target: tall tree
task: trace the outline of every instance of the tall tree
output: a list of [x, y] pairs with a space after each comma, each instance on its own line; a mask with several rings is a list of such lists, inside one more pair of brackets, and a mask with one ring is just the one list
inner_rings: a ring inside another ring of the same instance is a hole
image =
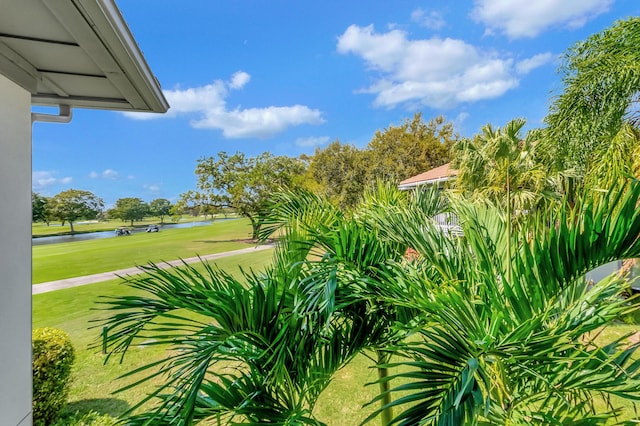
[[260, 227], [258, 215], [270, 195], [279, 190], [297, 186], [298, 178], [304, 171], [304, 164], [301, 160], [285, 156], [275, 156], [267, 152], [261, 154], [255, 157], [247, 158], [244, 154], [239, 152], [229, 156], [226, 152], [219, 152], [217, 157], [199, 158], [195, 172], [198, 177], [198, 191], [190, 191], [181, 195], [182, 203], [186, 205], [211, 206], [220, 208], [227, 207], [235, 209], [239, 214], [248, 218], [252, 225], [252, 238], [256, 238]]
[[326, 196], [342, 209], [349, 209], [355, 207], [361, 200], [364, 189], [367, 185], [367, 165], [365, 153], [351, 144], [342, 144], [338, 139], [324, 148], [317, 148], [310, 161], [309, 172], [318, 185], [314, 188], [315, 192]]
[[[146, 379], [165, 378], [157, 391], [131, 409], [135, 410], [156, 396], [161, 402], [130, 420], [128, 424], [190, 424], [199, 420], [246, 424], [321, 425], [312, 408], [333, 375], [359, 351], [371, 348], [385, 354], [378, 371], [393, 367], [393, 375], [379, 377], [381, 395], [376, 400], [388, 401], [372, 417], [396, 407], [396, 417], [386, 417], [385, 424], [463, 425], [603, 424], [621, 403], [610, 399], [608, 409], [596, 409], [596, 399], [613, 395], [632, 401], [640, 398], [640, 365], [633, 356], [640, 345], [625, 342], [626, 335], [604, 342], [590, 338], [593, 331], [614, 322], [620, 314], [639, 311], [640, 300], [620, 298], [625, 286], [621, 280], [609, 280], [590, 288], [581, 278], [586, 271], [612, 260], [640, 255], [640, 184], [636, 181], [613, 186], [607, 193], [589, 192], [572, 207], [563, 202], [558, 209], [539, 217], [538, 225], [510, 238], [519, 245], [512, 255], [507, 254], [506, 221], [497, 205], [462, 202], [452, 204], [464, 225], [464, 239], [443, 234], [425, 215], [424, 204], [432, 197], [417, 197], [407, 204], [399, 194], [365, 203], [366, 212], [348, 216], [312, 194], [300, 192], [281, 196], [264, 233], [286, 226], [284, 244], [277, 248], [275, 264], [264, 273], [245, 273], [243, 282], [210, 267], [167, 270], [154, 266], [144, 268], [150, 275], [126, 279], [140, 293], [107, 301], [112, 312], [108, 345], [112, 355], [125, 351], [139, 340], [152, 338], [173, 348], [162, 361], [143, 368], [155, 370]], [[420, 255], [410, 262], [398, 256], [409, 245]], [[238, 368], [216, 368], [221, 362]]]
[[95, 219], [104, 207], [103, 200], [88, 191], [69, 189], [69, 190], [61, 192], [52, 198], [50, 202], [50, 211], [52, 217], [69, 223], [71, 232], [74, 233], [73, 223], [79, 219]]
[[560, 169], [574, 168], [583, 175], [600, 162], [600, 154], [607, 149], [610, 142], [623, 127], [625, 122], [634, 125], [639, 124], [640, 114], [637, 107], [640, 97], [640, 18], [634, 17], [617, 22], [611, 27], [576, 44], [566, 52], [561, 69], [564, 89], [552, 104], [548, 116], [544, 119], [548, 125], [549, 136], [546, 140], [548, 150]]
[[540, 132], [528, 132], [526, 136], [522, 135], [522, 129], [526, 123], [523, 119], [509, 121], [503, 128], [496, 128], [489, 124], [483, 127], [480, 133], [472, 138], [466, 138], [455, 144], [453, 150], [455, 156], [451, 166], [458, 170], [454, 191], [472, 199], [484, 198], [500, 204], [508, 211], [529, 211], [535, 208], [548, 196], [553, 195], [553, 177], [550, 165], [545, 163], [537, 153], [538, 143], [537, 136]]
[[[380, 222], [380, 236], [408, 244], [421, 255], [415, 263], [393, 270], [379, 289], [388, 301], [421, 311], [413, 326], [414, 338], [395, 347], [398, 362], [391, 364], [399, 372], [386, 380], [400, 382], [387, 393], [398, 395], [391, 406], [398, 407], [407, 402], [411, 403], [394, 419], [394, 423], [431, 425], [452, 424], [509, 425], [542, 424], [605, 424], [620, 412], [622, 401], [609, 398], [614, 395], [630, 402], [640, 398], [640, 363], [636, 362], [638, 344], [628, 342], [625, 335], [602, 340], [594, 339], [592, 332], [614, 322], [625, 312], [638, 312], [640, 305], [638, 298], [624, 299], [629, 284], [614, 277], [591, 287], [583, 278], [585, 273], [614, 259], [634, 258], [640, 253], [640, 182], [627, 180], [618, 182], [604, 191], [587, 191], [571, 205], [566, 199], [554, 211], [537, 212], [535, 225], [508, 236], [506, 231], [510, 226], [501, 207], [491, 203], [455, 202], [454, 209], [463, 224], [464, 238], [448, 238], [410, 209], [399, 208]], [[597, 408], [601, 398], [607, 402], [606, 408]]]
[[159, 199], [152, 200], [149, 204], [149, 213], [160, 218], [161, 223], [163, 223], [164, 217], [170, 215], [171, 211], [172, 205], [170, 201], [166, 199], [159, 198]]
[[377, 179], [397, 183], [405, 179], [444, 164], [450, 161], [450, 147], [459, 138], [454, 132], [453, 124], [441, 116], [432, 119], [427, 123], [423, 122], [422, 113], [416, 113], [412, 119], [407, 119], [401, 126], [390, 126], [382, 131], [378, 130], [366, 148], [367, 162], [367, 182], [373, 182]]
[[119, 219], [123, 221], [130, 221], [130, 225], [133, 226], [134, 220], [142, 220], [149, 212], [149, 205], [139, 198], [130, 197], [126, 198], [122, 198], [117, 200], [114, 207], [108, 211], [110, 217]]
[[49, 198], [42, 196], [36, 192], [32, 192], [32, 222], [44, 222], [48, 225], [50, 220], [49, 203]]

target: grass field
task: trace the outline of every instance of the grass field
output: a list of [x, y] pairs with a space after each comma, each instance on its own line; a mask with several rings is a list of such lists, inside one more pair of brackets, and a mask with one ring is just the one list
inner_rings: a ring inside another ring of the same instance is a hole
[[[67, 413], [79, 412], [83, 414], [92, 411], [113, 416], [117, 416], [125, 411], [153, 388], [153, 383], [131, 389], [121, 393], [112, 393], [129, 382], [116, 379], [124, 373], [160, 357], [163, 348], [155, 347], [134, 347], [121, 364], [114, 358], [104, 365], [105, 357], [99, 348], [101, 328], [90, 328], [96, 325], [93, 321], [102, 318], [106, 315], [97, 309], [100, 296], [128, 295], [134, 293], [119, 280], [105, 282], [37, 295], [33, 296], [33, 327], [51, 326], [62, 329], [69, 334], [76, 350], [76, 359], [73, 372], [73, 381]], [[363, 385], [375, 379], [375, 371], [370, 369], [371, 362], [365, 356], [360, 356], [339, 372], [329, 388], [322, 396], [316, 410], [318, 417], [332, 426], [357, 425], [369, 414], [371, 410], [362, 410], [362, 406], [376, 395], [377, 387]], [[272, 250], [220, 259], [214, 263], [228, 272], [238, 272], [240, 267], [244, 269], [259, 269], [271, 262]]]
[[[106, 316], [96, 308], [100, 296], [111, 296], [132, 294], [132, 290], [127, 287], [118, 279], [101, 283], [94, 284], [37, 295], [33, 296], [33, 327], [55, 327], [63, 330], [69, 334], [76, 350], [76, 359], [73, 372], [73, 383], [68, 410], [72, 412], [78, 411], [87, 412], [91, 410], [115, 416], [119, 415], [135, 402], [141, 399], [150, 387], [140, 387], [112, 396], [114, 391], [127, 382], [116, 380], [119, 375], [159, 357], [162, 349], [155, 347], [144, 347], [134, 348], [120, 365], [115, 358], [103, 366], [104, 358], [100, 349], [91, 349], [91, 344], [100, 343], [100, 328], [89, 328], [96, 325], [91, 322]], [[271, 261], [272, 250], [259, 252], [221, 259], [214, 264], [230, 272], [238, 272], [240, 267], [259, 269]]]
[[[101, 231], [111, 231], [119, 227], [126, 227], [130, 225], [130, 221], [112, 220], [103, 220], [101, 221], [84, 221], [74, 222], [74, 229], [75, 233], [83, 233]], [[48, 225], [40, 222], [36, 223], [32, 223], [32, 236], [36, 237], [56, 235], [66, 235], [70, 234], [70, 227], [67, 222], [63, 227], [59, 221], [57, 222], [52, 222]], [[181, 216], [178, 222], [174, 222], [171, 217], [164, 217], [164, 224], [177, 223], [212, 220], [212, 216]], [[150, 224], [160, 224], [161, 221], [159, 217], [147, 217], [140, 221], [134, 221], [134, 227], [145, 227]], [[227, 217], [234, 217], [234, 215], [230, 215]], [[218, 217], [224, 217], [222, 214]]]
[[135, 233], [129, 236], [37, 246], [33, 246], [33, 284], [121, 269], [148, 263], [149, 261], [158, 262], [209, 254], [255, 246], [249, 239], [251, 228], [247, 219], [214, 222], [209, 225], [178, 229], [164, 229], [157, 233]]
[[[84, 414], [91, 411], [116, 416], [125, 411], [153, 388], [153, 382], [116, 394], [112, 392], [129, 383], [116, 378], [126, 372], [159, 358], [163, 349], [158, 347], [133, 347], [121, 365], [116, 358], [104, 365], [105, 358], [100, 349], [100, 328], [89, 328], [106, 315], [98, 310], [97, 300], [102, 296], [129, 295], [133, 291], [117, 280], [40, 294], [33, 297], [33, 327], [49, 326], [59, 328], [69, 333], [76, 350], [76, 360], [73, 373], [73, 385], [67, 412]], [[246, 239], [251, 229], [247, 220], [216, 222], [210, 226], [162, 231], [157, 234], [137, 234], [127, 237], [34, 247], [34, 275], [47, 282], [54, 276], [76, 276], [145, 264], [149, 260], [166, 260], [228, 250], [252, 245], [238, 240]], [[377, 378], [371, 361], [364, 356], [359, 356], [337, 373], [331, 384], [321, 396], [315, 411], [316, 417], [330, 426], [347, 426], [360, 424], [374, 408], [361, 408], [377, 394], [377, 386], [364, 386]], [[272, 250], [220, 259], [214, 263], [228, 272], [237, 272], [239, 267], [259, 270], [271, 262]], [[638, 330], [638, 325], [618, 325], [607, 330], [604, 335], [610, 337]], [[625, 416], [634, 416], [630, 405]], [[376, 420], [370, 424], [380, 424]]]

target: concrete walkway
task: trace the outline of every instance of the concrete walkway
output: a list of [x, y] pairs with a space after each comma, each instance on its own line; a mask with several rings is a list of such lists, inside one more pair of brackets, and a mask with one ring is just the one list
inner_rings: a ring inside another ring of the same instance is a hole
[[[32, 285], [32, 294], [34, 295], [67, 288], [74, 287], [101, 282], [118, 278], [118, 276], [134, 275], [144, 273], [139, 268], [135, 267], [91, 275], [70, 278]], [[189, 258], [184, 259], [158, 263], [158, 267], [166, 268], [183, 264], [183, 262], [190, 263], [194, 263], [203, 260], [212, 260], [241, 254], [245, 254], [273, 248], [273, 244], [267, 244], [241, 249]]]

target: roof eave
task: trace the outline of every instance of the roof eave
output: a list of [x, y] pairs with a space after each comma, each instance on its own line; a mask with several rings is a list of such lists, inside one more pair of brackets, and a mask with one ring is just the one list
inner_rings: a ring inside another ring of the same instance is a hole
[[398, 187], [398, 189], [403, 190], [411, 189], [420, 186], [425, 185], [429, 185], [442, 183], [450, 180], [456, 176], [446, 176], [440, 178], [432, 179], [421, 181], [412, 182], [404, 184], [401, 183]]

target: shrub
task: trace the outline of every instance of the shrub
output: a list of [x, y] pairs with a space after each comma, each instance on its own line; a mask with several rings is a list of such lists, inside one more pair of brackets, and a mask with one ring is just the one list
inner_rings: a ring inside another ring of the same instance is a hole
[[74, 350], [69, 337], [64, 331], [54, 328], [46, 327], [32, 330], [33, 374], [33, 419], [36, 426], [52, 424], [66, 403], [69, 390], [71, 369], [74, 359]]

